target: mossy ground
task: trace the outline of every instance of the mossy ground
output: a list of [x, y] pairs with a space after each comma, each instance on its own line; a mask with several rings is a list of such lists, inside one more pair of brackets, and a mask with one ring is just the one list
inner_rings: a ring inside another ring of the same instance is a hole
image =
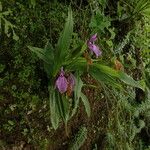
[[[117, 12], [117, 5], [110, 0], [106, 6], [104, 1], [97, 5], [97, 1], [92, 2], [90, 1], [63, 1], [65, 2], [57, 1], [53, 2], [43, 1], [36, 1], [35, 5], [30, 1], [26, 2], [22, 0], [20, 1], [7, 1], [2, 0], [2, 13], [9, 9], [12, 11], [5, 18], [15, 25], [14, 30], [19, 39], [14, 38], [12, 27], [9, 27], [2, 20], [1, 33], [0, 66], [0, 149], [24, 149], [39, 150], [44, 149], [56, 150], [67, 149], [74, 139], [77, 133], [83, 125], [87, 130], [87, 136], [85, 141], [80, 150], [103, 149], [113, 150], [127, 149], [129, 148], [146, 150], [150, 142], [149, 132], [150, 128], [148, 115], [149, 109], [149, 104], [147, 99], [145, 98], [147, 93], [141, 99], [144, 101], [136, 101], [136, 90], [132, 88], [126, 87], [126, 91], [118, 94], [116, 89], [114, 89], [110, 86], [99, 84], [86, 73], [82, 78], [84, 83], [97, 85], [98, 88], [90, 87], [86, 87], [82, 90], [88, 98], [91, 106], [91, 118], [87, 117], [84, 106], [80, 103], [77, 114], [68, 122], [68, 130], [69, 136], [66, 135], [64, 124], [62, 122], [56, 132], [51, 126], [49, 109], [48, 90], [48, 79], [44, 71], [42, 62], [32, 53], [28, 50], [27, 46], [30, 45], [43, 48], [48, 39], [55, 44], [63, 28], [67, 14], [69, 4], [71, 4], [74, 14], [74, 30], [72, 47], [76, 47], [81, 42], [85, 42], [92, 32], [99, 32], [100, 38], [100, 42], [103, 52], [103, 62], [113, 67], [111, 57], [114, 57], [112, 47], [118, 45], [126, 36], [129, 31], [135, 28], [136, 29], [135, 25], [140, 17], [128, 20], [116, 20]], [[144, 63], [140, 53], [135, 53], [135, 46], [132, 42], [139, 38], [133, 33], [134, 40], [132, 40], [122, 48], [121, 54], [115, 56], [122, 59], [125, 70], [132, 74], [134, 67], [138, 73], [134, 72], [134, 78], [142, 78], [142, 73], [141, 64]], [[91, 17], [95, 11], [105, 9], [105, 11], [100, 15], [95, 16], [102, 19], [101, 23], [97, 22], [96, 26], [91, 23]], [[134, 117], [136, 109], [140, 115]], [[138, 66], [134, 66], [134, 62], [138, 62]], [[129, 10], [125, 7], [121, 11]], [[145, 126], [141, 123], [143, 121], [145, 122]], [[6, 31], [7, 26], [9, 29], [7, 33]], [[143, 45], [144, 38], [141, 44]]]

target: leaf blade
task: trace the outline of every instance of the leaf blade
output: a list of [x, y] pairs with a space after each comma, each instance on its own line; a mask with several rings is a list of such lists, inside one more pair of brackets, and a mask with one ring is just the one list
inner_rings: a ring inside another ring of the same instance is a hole
[[56, 101], [56, 95], [54, 94], [56, 94], [53, 88], [49, 88], [49, 94], [50, 94], [49, 98], [50, 110], [50, 117], [52, 125], [52, 127], [56, 130], [58, 128], [60, 119], [59, 112]]
[[86, 112], [88, 116], [89, 118], [91, 114], [91, 112], [90, 104], [86, 96], [82, 93], [81, 94], [81, 99], [85, 107]]

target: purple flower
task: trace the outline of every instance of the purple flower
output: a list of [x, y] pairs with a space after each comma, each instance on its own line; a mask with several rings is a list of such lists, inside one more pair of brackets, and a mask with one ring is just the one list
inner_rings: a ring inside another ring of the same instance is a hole
[[75, 84], [75, 79], [74, 75], [70, 73], [70, 74], [67, 79], [68, 83], [67, 92], [67, 96], [69, 96], [70, 97], [74, 88]]
[[61, 71], [59, 77], [57, 79], [55, 85], [56, 83], [56, 86], [61, 94], [66, 92], [67, 90], [68, 83], [66, 77], [64, 76], [65, 72], [64, 73], [63, 68], [62, 66]]
[[97, 59], [101, 54], [102, 53], [99, 48], [99, 47], [94, 44], [89, 44], [88, 46], [92, 53], [93, 52], [94, 52], [96, 56]]
[[102, 53], [97, 45], [94, 44], [94, 43], [97, 39], [97, 32], [96, 34], [92, 35], [90, 39], [91, 40], [88, 40], [87, 44], [89, 49], [90, 49], [92, 53], [93, 51], [96, 56], [97, 59]]
[[68, 78], [68, 84], [71, 90], [72, 91], [73, 91], [75, 84], [75, 78], [73, 74], [71, 73]]
[[89, 41], [91, 42], [95, 42], [97, 39], [97, 32], [96, 34], [92, 35]]

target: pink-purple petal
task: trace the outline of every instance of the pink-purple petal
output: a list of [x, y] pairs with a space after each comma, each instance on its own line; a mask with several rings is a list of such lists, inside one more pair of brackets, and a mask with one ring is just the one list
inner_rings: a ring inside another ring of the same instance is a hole
[[96, 34], [92, 35], [89, 41], [91, 42], [95, 42], [97, 39], [97, 32]]
[[97, 59], [101, 54], [102, 53], [99, 48], [99, 47], [94, 44], [91, 44], [88, 46], [91, 51], [94, 52], [94, 53], [96, 56]]
[[62, 66], [61, 71], [59, 77], [57, 79], [55, 84], [61, 94], [66, 92], [67, 90], [68, 83], [66, 77], [64, 76], [65, 72], [64, 73], [63, 68]]
[[67, 90], [67, 84], [68, 86], [67, 79], [63, 76], [59, 76], [57, 80], [56, 81], [56, 86], [61, 94], [66, 92]]
[[68, 83], [72, 91], [73, 91], [75, 84], [75, 78], [73, 74], [71, 73], [68, 78]]

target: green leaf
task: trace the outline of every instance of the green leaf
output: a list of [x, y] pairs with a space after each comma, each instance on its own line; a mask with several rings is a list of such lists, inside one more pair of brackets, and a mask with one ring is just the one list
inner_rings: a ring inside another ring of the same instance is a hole
[[74, 94], [74, 104], [72, 112], [71, 117], [76, 113], [79, 103], [79, 100], [81, 96], [81, 92], [83, 84], [82, 80], [81, 80], [79, 72], [77, 72], [75, 76], [76, 76], [76, 83], [75, 81], [76, 85], [75, 83]]
[[62, 96], [62, 100], [64, 111], [64, 121], [67, 123], [69, 119], [70, 108], [68, 107], [70, 106], [69, 103], [69, 98], [65, 96]]
[[90, 104], [86, 96], [82, 93], [81, 94], [81, 99], [85, 107], [86, 112], [88, 116], [89, 117], [90, 117], [91, 111]]
[[8, 123], [13, 126], [15, 123], [13, 121], [9, 120], [8, 119]]
[[140, 88], [140, 89], [144, 90], [144, 89], [140, 83], [141, 82], [136, 81], [131, 77], [129, 76], [125, 73], [120, 71], [121, 72], [118, 72], [119, 75], [119, 79], [125, 83], [131, 86]]
[[87, 128], [83, 126], [83, 128], [82, 126], [74, 137], [74, 140], [69, 144], [68, 149], [69, 150], [79, 150], [84, 143], [87, 137], [87, 132], [88, 134], [87, 129]]
[[150, 8], [148, 8], [144, 10], [141, 12], [146, 16], [150, 18]]
[[30, 0], [30, 2], [33, 7], [34, 9], [36, 5], [36, 0]]
[[121, 17], [123, 8], [121, 7], [120, 2], [119, 0], [117, 3], [117, 14], [119, 18]]
[[19, 41], [19, 38], [16, 34], [14, 30], [12, 30], [13, 32], [13, 39], [17, 41], [18, 39]]
[[81, 96], [81, 92], [83, 84], [83, 82], [80, 77], [79, 73], [78, 73], [76, 81], [75, 90], [75, 99], [79, 99]]
[[91, 75], [97, 80], [99, 81], [103, 81], [103, 82], [108, 84], [112, 86], [114, 86], [120, 88], [122, 87], [116, 79], [119, 79], [125, 83], [131, 86], [140, 88], [144, 90], [144, 89], [140, 83], [141, 82], [136, 81], [131, 77], [126, 74], [126, 73], [119, 71], [117, 71], [107, 66], [99, 64], [95, 64], [91, 66], [89, 70]]
[[119, 75], [117, 71], [112, 68], [109, 67], [105, 65], [99, 64], [93, 64], [93, 66], [94, 66], [100, 70], [102, 72], [108, 75], [115, 77], [119, 77]]
[[86, 71], [87, 67], [87, 62], [85, 58], [80, 57], [76, 59], [75, 59], [70, 62], [68, 62], [65, 64], [67, 69], [71, 71], [72, 69], [72, 71], [76, 70], [80, 70], [78, 71], [82, 72]]
[[136, 4], [135, 8], [134, 9], [133, 14], [138, 13], [146, 8], [147, 8], [148, 4], [148, 1], [146, 0], [139, 0]]
[[89, 25], [89, 27], [94, 28], [92, 29], [96, 29], [96, 31], [103, 32], [104, 32], [104, 29], [107, 28], [107, 30], [110, 26], [111, 25], [109, 17], [105, 16], [104, 14], [99, 11], [98, 10], [96, 14], [92, 16], [91, 21]]
[[44, 49], [43, 49], [36, 47], [28, 46], [28, 48], [32, 51], [37, 54], [37, 56], [45, 62], [49, 64], [50, 64], [50, 62], [46, 56], [45, 53]]
[[5, 67], [5, 65], [1, 64], [0, 65], [0, 73], [2, 73], [4, 71]]
[[48, 58], [49, 62], [52, 61], [54, 61], [54, 49], [50, 42], [48, 41], [45, 46], [44, 51], [45, 56]]
[[49, 94], [50, 94], [49, 98], [50, 104], [50, 117], [52, 125], [52, 127], [56, 130], [57, 129], [59, 125], [60, 117], [58, 108], [56, 100], [59, 98], [57, 97], [56, 99], [56, 95], [55, 91], [51, 86], [49, 89]]
[[[89, 68], [89, 72], [92, 76], [94, 78], [98, 81], [101, 82], [103, 82], [110, 85], [111, 86], [116, 88], [120, 88], [118, 89], [122, 88], [121, 84], [119, 84], [116, 80], [116, 76], [118, 76], [114, 70], [106, 66], [105, 67], [98, 64], [94, 65], [93, 65]], [[112, 76], [111, 74], [112, 72]]]
[[87, 48], [87, 43], [84, 43], [83, 46], [80, 46], [76, 48], [76, 49], [72, 51], [71, 58], [71, 62], [72, 60], [72, 59], [76, 59], [82, 55], [83, 53]]
[[57, 48], [56, 59], [60, 62], [64, 61], [64, 59], [68, 53], [68, 51], [70, 46], [73, 30], [73, 18], [71, 9], [69, 9], [68, 13], [68, 17], [65, 25], [64, 30], [58, 41]]
[[37, 56], [45, 62], [44, 64], [44, 68], [49, 78], [50, 77], [51, 77], [53, 72], [54, 60], [54, 50], [52, 46], [48, 41], [44, 49], [36, 47], [28, 46], [28, 48], [32, 51], [37, 54]]
[[98, 0], [98, 1], [102, 7], [104, 11], [105, 7], [106, 9], [107, 4], [107, 0]]
[[58, 107], [60, 115], [65, 123], [67, 123], [67, 122], [69, 119], [69, 99], [66, 99], [68, 98], [64, 95], [60, 95], [59, 91], [58, 93], [57, 91], [57, 101], [56, 99]]
[[54, 49], [52, 45], [51, 44], [50, 42], [49, 44], [49, 40], [45, 46], [44, 50], [44, 54], [46, 57], [48, 61], [48, 63], [44, 63], [44, 68], [48, 76], [51, 77], [53, 72], [54, 62]]
[[69, 53], [69, 49], [72, 37], [73, 29], [73, 18], [71, 9], [69, 9], [68, 14], [68, 18], [67, 18], [65, 26], [63, 32], [58, 41], [56, 48], [55, 58], [55, 62], [53, 67], [54, 69], [53, 76], [57, 76], [56, 75], [60, 69], [64, 62], [67, 55], [68, 57]]

